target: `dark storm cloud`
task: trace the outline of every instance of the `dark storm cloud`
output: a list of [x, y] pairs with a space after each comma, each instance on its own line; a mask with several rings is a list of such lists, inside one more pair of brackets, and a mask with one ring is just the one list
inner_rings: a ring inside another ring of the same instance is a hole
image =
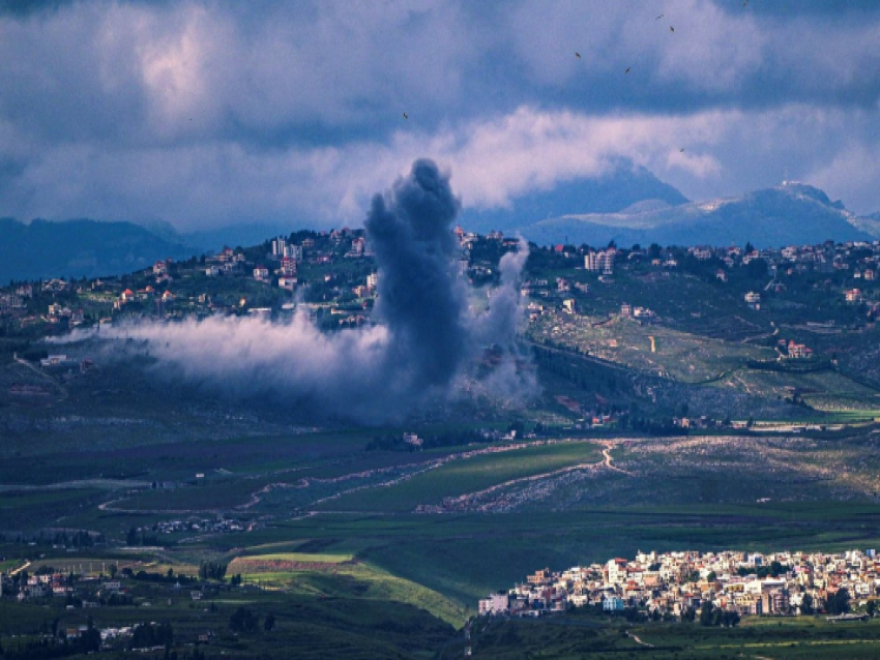
[[36, 13], [54, 10], [66, 5], [72, 4], [72, 0], [4, 0], [0, 5], [0, 15], [7, 14], [19, 17], [24, 17]]
[[523, 316], [517, 280], [528, 250], [523, 245], [519, 254], [506, 256], [502, 265], [503, 279], [485, 312], [470, 311], [466, 286], [458, 272], [458, 249], [450, 227], [460, 207], [450, 188], [449, 179], [428, 159], [415, 162], [409, 175], [398, 180], [387, 194], [375, 196], [366, 223], [369, 246], [375, 253], [379, 279], [379, 297], [374, 314], [377, 324], [323, 335], [302, 309], [290, 323], [272, 323], [264, 319], [212, 317], [200, 322], [150, 323], [102, 331], [85, 337], [111, 341], [106, 358], [120, 358], [133, 349], [157, 360], [155, 372], [163, 377], [180, 378], [227, 396], [239, 398], [266, 397], [283, 403], [307, 405], [326, 415], [376, 422], [402, 417], [415, 408], [449, 400], [461, 378], [474, 379], [474, 361], [487, 343], [501, 347], [501, 367], [475, 380], [480, 392], [507, 401], [523, 397], [535, 386], [532, 378], [516, 370], [513, 336]]
[[[667, 2], [657, 6], [638, 2], [616, 2], [614, 11], [598, 11], [596, 6], [562, 0], [551, 3], [521, 3], [508, 14], [510, 29], [503, 33], [528, 85], [554, 94], [556, 102], [599, 111], [615, 108], [661, 112], [693, 112], [709, 108], [762, 108], [805, 101], [823, 106], [865, 105], [880, 99], [880, 51], [875, 47], [880, 21], [880, 3], [864, 4], [845, 12], [819, 11], [820, 5], [802, 8], [800, 3], [755, 2], [743, 8], [742, 2]], [[572, 49], [583, 53], [580, 61], [572, 56]], [[572, 45], [568, 50], [558, 47], [563, 43]], [[630, 76], [620, 75], [631, 66]], [[662, 21], [655, 20], [658, 13], [665, 15]]]
[[[592, 141], [578, 145], [584, 157], [556, 165], [557, 152], [534, 141], [558, 138], [544, 123], [630, 121], [640, 146], [635, 150], [624, 135], [607, 155], [628, 158], [697, 199], [776, 183], [785, 171], [801, 179], [818, 172], [837, 187], [828, 193], [863, 211], [880, 208], [880, 194], [870, 182], [878, 167], [862, 155], [880, 148], [880, 3], [801, 2], [669, 0], [661, 3], [556, 1], [379, 3], [81, 0], [77, 2], [6, 3], [0, 21], [0, 161], [17, 164], [3, 174], [0, 216], [164, 220], [184, 229], [252, 221], [331, 226], [362, 221], [362, 209], [377, 186], [403, 171], [416, 155], [428, 153], [457, 171], [485, 171], [474, 144], [496, 127], [517, 126], [524, 109], [535, 122], [528, 141], [501, 134], [493, 145], [498, 181], [476, 190], [466, 178], [461, 189], [464, 205], [508, 204], [513, 196], [597, 172]], [[506, 178], [508, 163], [519, 163], [528, 148], [531, 173]], [[712, 112], [726, 115], [717, 134], [708, 137], [700, 129]], [[649, 123], [661, 128], [668, 117], [681, 124], [675, 134], [638, 132]], [[784, 127], [793, 116], [802, 131], [792, 139]], [[752, 143], [727, 136], [753, 134]]]
[[776, 16], [782, 18], [789, 18], [793, 15], [808, 16], [818, 19], [848, 19], [852, 17], [876, 17], [880, 11], [875, 0], [762, 0], [745, 5], [741, 2], [718, 2], [718, 6], [732, 15], [738, 15], [748, 10], [758, 16]]

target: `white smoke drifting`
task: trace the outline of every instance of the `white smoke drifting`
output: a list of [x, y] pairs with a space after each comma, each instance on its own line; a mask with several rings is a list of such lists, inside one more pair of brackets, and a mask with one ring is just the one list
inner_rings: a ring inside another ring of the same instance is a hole
[[[375, 254], [379, 275], [378, 299], [373, 314], [374, 325], [322, 334], [305, 311], [298, 311], [290, 321], [281, 323], [253, 317], [218, 317], [169, 323], [149, 322], [100, 330], [95, 337], [111, 340], [131, 339], [154, 359], [164, 372], [235, 398], [262, 397], [308, 405], [321, 414], [374, 422], [400, 418], [413, 409], [450, 398], [463, 378], [478, 385], [479, 393], [511, 400], [521, 399], [536, 387], [530, 370], [516, 368], [525, 358], [516, 350], [516, 331], [524, 316], [518, 281], [529, 250], [522, 240], [518, 251], [501, 258], [501, 283], [492, 293], [487, 311], [472, 311], [467, 302], [467, 286], [458, 269], [458, 247], [451, 229], [460, 204], [449, 187], [449, 176], [441, 173], [431, 160], [417, 160], [408, 175], [397, 180], [390, 191], [374, 197], [365, 225], [369, 243]], [[484, 348], [491, 345], [502, 359], [488, 375], [477, 378], [475, 365]]]

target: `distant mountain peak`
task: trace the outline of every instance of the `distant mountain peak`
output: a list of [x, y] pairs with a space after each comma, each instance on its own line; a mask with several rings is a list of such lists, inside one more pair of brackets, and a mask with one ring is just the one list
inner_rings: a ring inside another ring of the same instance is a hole
[[539, 243], [554, 243], [568, 237], [571, 242], [598, 245], [614, 240], [620, 245], [655, 242], [664, 245], [719, 245], [752, 243], [764, 247], [791, 245], [816, 244], [824, 241], [869, 240], [880, 235], [880, 222], [874, 219], [857, 217], [839, 201], [832, 202], [822, 190], [803, 182], [786, 181], [777, 186], [754, 191], [742, 195], [664, 207], [647, 202], [640, 202], [621, 212], [592, 214], [567, 214], [517, 228], [525, 237]]
[[841, 210], [845, 210], [844, 204], [839, 200], [832, 202], [824, 191], [809, 184], [797, 181], [783, 181], [776, 189], [787, 193], [796, 195], [815, 200], [825, 205], [833, 207]]
[[680, 191], [659, 179], [646, 168], [627, 159], [618, 159], [607, 173], [592, 177], [583, 177], [559, 182], [552, 190], [534, 191], [520, 195], [512, 200], [509, 208], [484, 210], [465, 207], [462, 213], [462, 226], [474, 231], [487, 231], [495, 229], [508, 231], [516, 227], [531, 224], [545, 219], [567, 215], [622, 213], [633, 213], [645, 210], [637, 206], [644, 203], [678, 206], [689, 201]]

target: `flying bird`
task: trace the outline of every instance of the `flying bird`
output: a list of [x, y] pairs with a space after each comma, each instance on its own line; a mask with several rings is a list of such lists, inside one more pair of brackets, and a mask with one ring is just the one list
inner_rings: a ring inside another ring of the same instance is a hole
[[629, 67], [627, 67], [625, 71], [626, 75], [627, 74], [630, 72], [631, 68]]
[[658, 20], [664, 17], [664, 14], [660, 14], [662, 15], [657, 16], [655, 20]]
[[408, 116], [406, 112], [404, 112], [403, 115], [404, 119], [408, 119]]
[[669, 30], [671, 31], [669, 32], [674, 32], [674, 27], [672, 26], [670, 26]]
[[684, 152], [685, 150], [684, 148], [680, 148], [680, 153]]
[[579, 52], [575, 52], [575, 56], [579, 59], [581, 59], [581, 56]]

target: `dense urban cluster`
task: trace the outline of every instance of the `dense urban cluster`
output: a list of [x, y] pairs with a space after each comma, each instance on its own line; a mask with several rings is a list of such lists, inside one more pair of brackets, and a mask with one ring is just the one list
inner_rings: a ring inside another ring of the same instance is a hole
[[715, 610], [737, 615], [804, 615], [822, 612], [835, 616], [846, 615], [854, 604], [872, 616], [880, 587], [880, 559], [873, 550], [838, 553], [781, 552], [769, 554], [729, 551], [703, 553], [694, 551], [638, 553], [633, 560], [614, 558], [602, 564], [570, 568], [564, 571], [539, 570], [506, 592], [499, 592], [479, 601], [479, 614], [486, 615], [532, 616], [563, 612], [571, 608], [593, 606], [608, 612], [639, 611], [654, 617], [676, 617], [693, 620], [698, 612]]

